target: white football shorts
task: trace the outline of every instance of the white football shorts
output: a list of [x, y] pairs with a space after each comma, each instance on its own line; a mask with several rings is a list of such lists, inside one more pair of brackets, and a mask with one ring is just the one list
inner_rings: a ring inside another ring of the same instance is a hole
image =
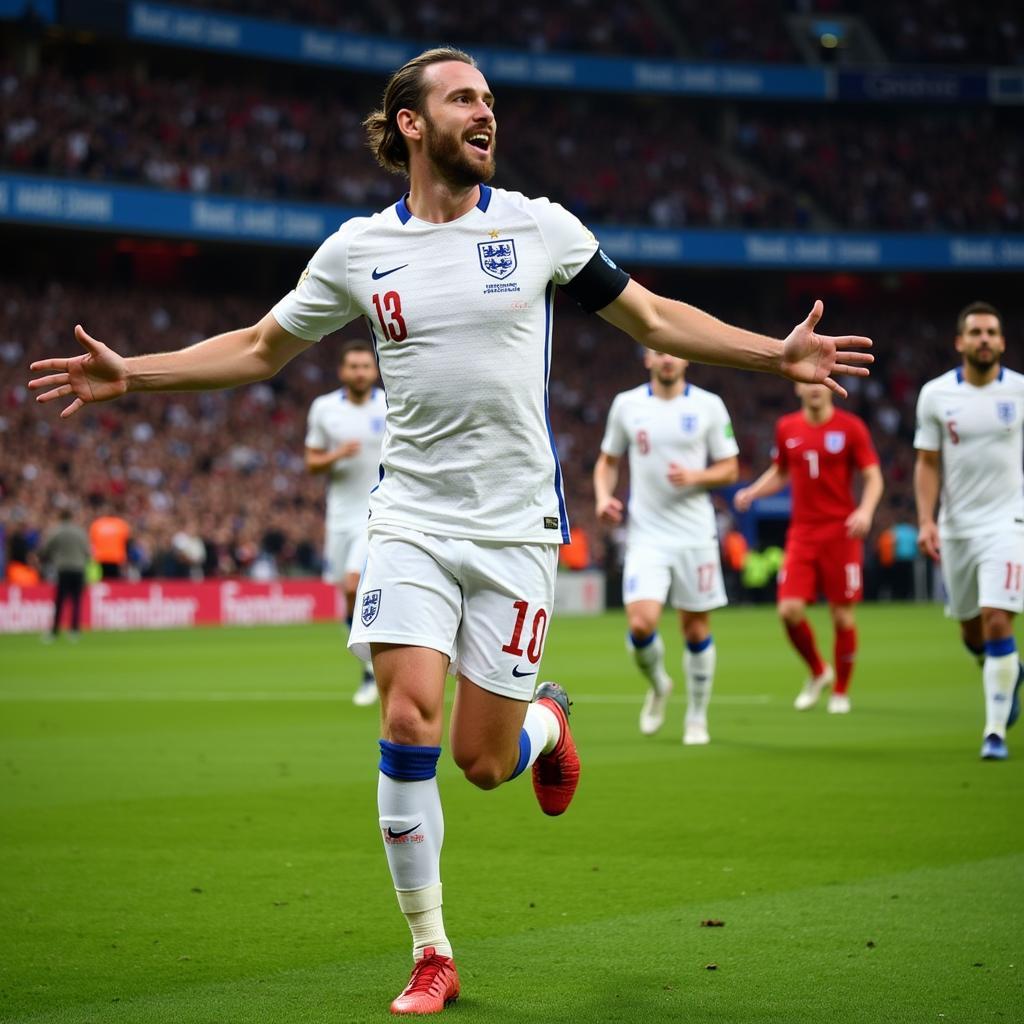
[[946, 612], [949, 617], [962, 621], [975, 618], [984, 606], [1019, 613], [1024, 609], [1024, 532], [1015, 531], [968, 538], [940, 538], [941, 570], [947, 598]]
[[346, 576], [352, 573], [362, 573], [367, 555], [367, 529], [363, 526], [353, 530], [328, 530], [325, 540], [325, 550], [322, 577], [324, 581], [337, 585], [341, 584]]
[[723, 578], [719, 548], [717, 544], [700, 547], [672, 548], [638, 544], [627, 546], [623, 578], [623, 600], [625, 604], [643, 600], [654, 600], [677, 609], [693, 612], [708, 611], [728, 604]]
[[391, 643], [431, 648], [451, 657], [450, 675], [462, 674], [485, 690], [526, 702], [533, 696], [553, 607], [558, 550], [556, 545], [490, 543], [380, 527], [370, 535], [366, 567], [360, 583], [348, 646], [359, 659], [370, 657], [370, 643]]

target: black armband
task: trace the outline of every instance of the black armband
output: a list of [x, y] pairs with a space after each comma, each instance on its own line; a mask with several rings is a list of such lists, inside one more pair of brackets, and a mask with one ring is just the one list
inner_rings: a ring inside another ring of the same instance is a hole
[[599, 247], [587, 264], [569, 281], [561, 287], [571, 297], [588, 313], [594, 313], [604, 308], [616, 299], [625, 288], [630, 279], [630, 275], [616, 265]]

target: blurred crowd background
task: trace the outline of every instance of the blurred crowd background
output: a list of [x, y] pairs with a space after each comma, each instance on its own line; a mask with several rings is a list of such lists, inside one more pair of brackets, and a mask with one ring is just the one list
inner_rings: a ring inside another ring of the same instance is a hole
[[[65, 506], [85, 525], [102, 514], [117, 514], [130, 525], [129, 567], [134, 576], [294, 575], [319, 573], [325, 485], [303, 469], [304, 420], [312, 398], [335, 387], [339, 336], [326, 339], [271, 381], [232, 393], [133, 397], [61, 420], [55, 406], [37, 407], [24, 387], [32, 359], [72, 351], [75, 322], [126, 354], [175, 348], [257, 319], [293, 284], [312, 250], [218, 245], [6, 226], [0, 260], [0, 521], [4, 561], [33, 565], [40, 540]], [[499, 186], [559, 200], [593, 226], [991, 232], [1020, 238], [1023, 228], [1024, 106], [778, 103], [501, 88], [497, 92]], [[189, 192], [384, 207], [401, 195], [403, 182], [377, 169], [364, 145], [360, 121], [377, 102], [384, 77], [220, 57], [41, 27], [28, 18], [0, 24], [0, 170]], [[753, 0], [525, 3], [335, 5], [324, 0], [191, 0], [187, 5], [386, 36], [523, 50], [806, 65], [851, 59], [942, 66], [1024, 64], [1024, 21], [1016, 3], [968, 5], [947, 0], [808, 0], [768, 5]], [[826, 299], [825, 330], [871, 334], [879, 361], [870, 380], [855, 383], [844, 406], [866, 418], [881, 456], [887, 487], [869, 548], [895, 525], [915, 522], [911, 487], [914, 406], [921, 383], [954, 364], [955, 314], [969, 300], [986, 299], [1002, 307], [1009, 344], [1007, 364], [1018, 369], [1022, 300], [1012, 274], [847, 274], [664, 269], [627, 265], [641, 282], [747, 327], [782, 336], [805, 315], [814, 296]], [[629, 340], [560, 299], [550, 388], [552, 417], [573, 519], [585, 546], [584, 564], [613, 565], [621, 541], [594, 521], [590, 477], [611, 398], [646, 379], [640, 354]], [[767, 467], [775, 418], [797, 406], [791, 387], [779, 379], [694, 366], [689, 379], [722, 395], [734, 419], [745, 481]], [[810, 18], [836, 18], [842, 45], [833, 47], [807, 28]], [[727, 496], [718, 496], [723, 534], [733, 527]], [[341, 337], [365, 333], [355, 323]]]

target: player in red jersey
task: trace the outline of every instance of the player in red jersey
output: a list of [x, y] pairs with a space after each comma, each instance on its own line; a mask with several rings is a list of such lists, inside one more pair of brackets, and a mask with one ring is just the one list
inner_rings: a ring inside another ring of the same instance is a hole
[[[830, 390], [822, 386], [799, 384], [796, 388], [802, 410], [782, 417], [777, 422], [773, 465], [751, 485], [736, 492], [734, 503], [744, 513], [755, 499], [776, 493], [790, 482], [792, 490], [792, 511], [783, 566], [779, 576], [777, 608], [791, 642], [812, 673], [793, 704], [799, 711], [812, 708], [825, 688], [834, 685], [827, 705], [830, 713], [847, 713], [850, 709], [848, 690], [857, 648], [854, 606], [862, 597], [863, 539], [868, 532], [884, 487], [880, 467], [866, 424], [859, 417], [834, 407]], [[829, 604], [835, 632], [834, 668], [821, 659], [806, 613], [806, 605], [823, 592]], [[856, 504], [852, 486], [856, 470], [863, 476], [862, 497]]]

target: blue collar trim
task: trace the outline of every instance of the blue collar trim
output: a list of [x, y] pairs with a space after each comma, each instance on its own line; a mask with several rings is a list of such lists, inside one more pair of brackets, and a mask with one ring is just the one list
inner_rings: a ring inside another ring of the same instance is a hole
[[[413, 216], [407, 204], [408, 196], [408, 192], [398, 200], [395, 206], [395, 211], [401, 223], [405, 225]], [[479, 198], [476, 206], [483, 212], [487, 211], [492, 197], [493, 189], [486, 185], [482, 184], [478, 186], [479, 190]]]

